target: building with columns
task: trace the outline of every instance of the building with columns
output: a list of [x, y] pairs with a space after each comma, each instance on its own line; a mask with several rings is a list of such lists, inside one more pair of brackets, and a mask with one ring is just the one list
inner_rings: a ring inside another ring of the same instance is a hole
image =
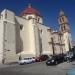
[[59, 30], [56, 30], [58, 31], [52, 29], [44, 24], [43, 21], [44, 21], [43, 18], [39, 12], [30, 5], [21, 13], [21, 15], [20, 16], [16, 16], [15, 13], [7, 9], [4, 9], [0, 14], [0, 63], [4, 63], [5, 61], [5, 63], [18, 61], [20, 56], [23, 59], [27, 57], [37, 57], [43, 54], [49, 55], [65, 53], [71, 49], [72, 48], [72, 44], [71, 41], [72, 41], [70, 29], [68, 20], [63, 11], [60, 11], [58, 19], [58, 22], [60, 26]]

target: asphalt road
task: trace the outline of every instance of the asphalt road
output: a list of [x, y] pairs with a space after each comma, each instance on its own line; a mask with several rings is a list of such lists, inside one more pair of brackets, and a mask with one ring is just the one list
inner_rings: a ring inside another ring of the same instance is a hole
[[68, 70], [75, 66], [75, 62], [68, 63], [64, 62], [66, 63], [62, 63], [56, 66], [46, 66], [45, 62], [41, 62], [39, 63], [35, 63], [24, 65], [13, 64], [9, 65], [3, 65], [5, 66], [1, 65], [0, 66], [0, 75], [66, 75], [67, 70]]

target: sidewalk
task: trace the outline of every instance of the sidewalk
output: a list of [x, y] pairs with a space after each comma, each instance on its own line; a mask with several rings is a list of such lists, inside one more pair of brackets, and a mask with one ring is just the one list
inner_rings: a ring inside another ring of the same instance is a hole
[[0, 70], [2, 68], [9, 67], [11, 65], [1, 64], [0, 65]]
[[18, 63], [16, 62], [12, 62], [12, 63], [0, 64], [0, 69], [3, 68], [14, 66], [18, 65]]

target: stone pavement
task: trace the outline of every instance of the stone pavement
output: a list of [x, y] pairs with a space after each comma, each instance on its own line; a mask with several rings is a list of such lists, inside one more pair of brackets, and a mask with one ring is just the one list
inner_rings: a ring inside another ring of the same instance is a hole
[[[57, 66], [46, 66], [45, 62], [39, 62], [39, 63], [27, 64], [27, 65], [9, 64], [7, 65], [7, 64], [6, 65], [0, 65], [0, 67], [2, 67], [0, 68], [0, 75], [10, 75], [11, 74], [11, 75], [17, 75], [18, 74], [18, 75], [66, 75], [67, 70], [68, 70], [74, 67], [75, 67], [75, 61], [68, 63], [66, 62], [59, 64]], [[1, 69], [1, 68], [3, 68]]]
[[8, 63], [6, 64], [0, 64], [0, 69], [3, 68], [10, 67], [18, 65], [18, 63]]

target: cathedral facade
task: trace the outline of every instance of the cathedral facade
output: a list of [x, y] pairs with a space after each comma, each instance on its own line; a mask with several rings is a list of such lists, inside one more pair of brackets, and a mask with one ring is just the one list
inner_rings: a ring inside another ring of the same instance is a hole
[[49, 55], [65, 53], [71, 49], [72, 48], [72, 44], [71, 41], [72, 41], [70, 29], [69, 25], [68, 20], [63, 11], [60, 11], [58, 19], [59, 27], [61, 27], [57, 31], [52, 29], [44, 24], [43, 22], [43, 18], [39, 12], [30, 5], [21, 13], [21, 15], [20, 16], [16, 16], [15, 13], [9, 10], [5, 9], [1, 12], [0, 17], [0, 62], [1, 64], [4, 60], [5, 63], [10, 62], [14, 62], [19, 60], [19, 57], [23, 58], [21, 59], [28, 57], [37, 57], [43, 54]]

